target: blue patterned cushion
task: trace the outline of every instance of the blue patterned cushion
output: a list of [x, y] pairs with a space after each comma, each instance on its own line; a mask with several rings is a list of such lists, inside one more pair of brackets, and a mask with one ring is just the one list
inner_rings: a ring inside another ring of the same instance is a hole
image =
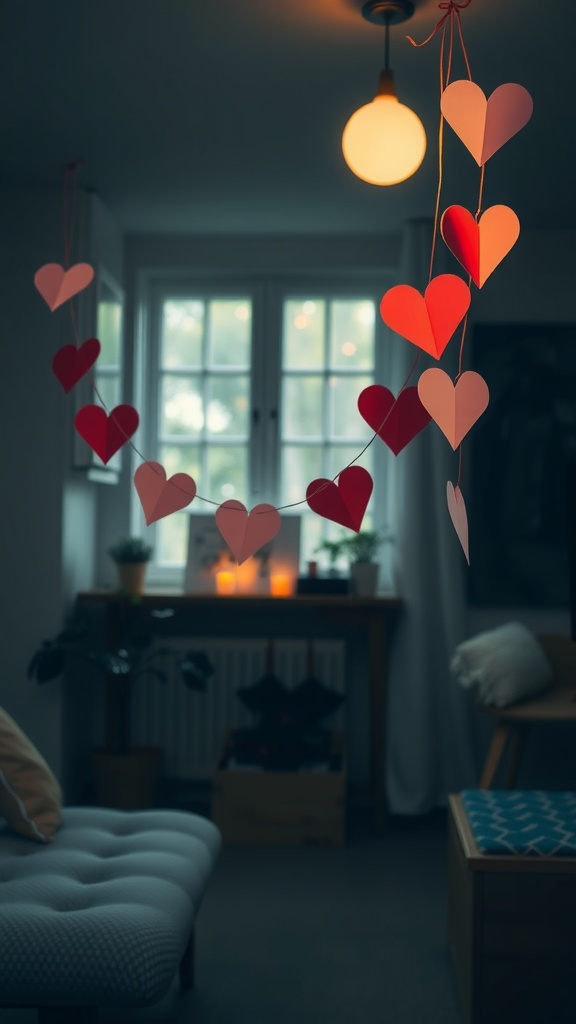
[[170, 810], [124, 811], [96, 808], [64, 808], [61, 826], [50, 845], [39, 846], [0, 825], [0, 1002], [34, 1005], [142, 1005], [158, 1001], [169, 988], [183, 953], [220, 847], [220, 833], [210, 821], [194, 814]]
[[576, 792], [556, 792], [509, 790], [464, 790], [460, 794], [479, 852], [486, 854], [515, 854], [537, 856], [571, 856], [576, 854]]

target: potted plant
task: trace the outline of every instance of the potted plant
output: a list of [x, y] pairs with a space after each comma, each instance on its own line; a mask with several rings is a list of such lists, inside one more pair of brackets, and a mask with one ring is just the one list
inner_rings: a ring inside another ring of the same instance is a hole
[[92, 647], [90, 625], [75, 612], [63, 629], [55, 638], [44, 641], [32, 657], [28, 667], [28, 677], [42, 684], [63, 674], [69, 658], [94, 666], [106, 684], [106, 706], [104, 747], [93, 752], [93, 769], [97, 800], [104, 806], [131, 809], [154, 806], [156, 798], [162, 758], [162, 748], [133, 746], [131, 735], [131, 699], [134, 686], [145, 677], [157, 679], [162, 685], [168, 683], [165, 668], [167, 658], [179, 667], [182, 682], [191, 689], [204, 692], [208, 678], [213, 674], [213, 668], [204, 651], [190, 650], [183, 654], [168, 647], [155, 646], [151, 651], [153, 640], [152, 619], [164, 619], [174, 614], [171, 609], [149, 612], [136, 603], [123, 602], [114, 627], [118, 646], [113, 650], [104, 650]]
[[376, 560], [378, 549], [383, 542], [391, 539], [391, 534], [387, 531], [362, 531], [347, 537], [343, 541], [343, 547], [349, 558], [353, 593], [358, 596], [373, 596], [376, 592], [378, 580], [379, 566]]
[[329, 561], [329, 575], [334, 577], [338, 575], [338, 571], [336, 565], [339, 558], [345, 551], [346, 539], [344, 535], [338, 539], [323, 539], [315, 549], [315, 553], [326, 553]]
[[147, 564], [151, 557], [154, 548], [139, 537], [124, 536], [108, 549], [108, 553], [116, 564], [120, 589], [128, 594], [140, 594], [144, 592]]

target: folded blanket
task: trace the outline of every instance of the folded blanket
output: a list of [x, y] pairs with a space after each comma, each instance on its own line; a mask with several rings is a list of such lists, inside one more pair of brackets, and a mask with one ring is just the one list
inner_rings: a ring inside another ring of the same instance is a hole
[[457, 646], [451, 661], [450, 669], [455, 680], [465, 688], [473, 690], [478, 700], [484, 704], [497, 707], [505, 707], [549, 687], [555, 674], [538, 640], [530, 630], [519, 622], [510, 622], [498, 628], [481, 633]]

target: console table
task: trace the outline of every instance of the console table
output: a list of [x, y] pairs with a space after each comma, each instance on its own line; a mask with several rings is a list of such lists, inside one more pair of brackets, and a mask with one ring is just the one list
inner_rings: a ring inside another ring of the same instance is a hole
[[370, 795], [375, 833], [383, 834], [386, 812], [384, 765], [385, 705], [389, 643], [395, 619], [401, 607], [401, 599], [394, 597], [366, 597], [323, 595], [298, 595], [286, 597], [247, 595], [204, 595], [151, 591], [138, 598], [129, 598], [116, 592], [100, 590], [79, 593], [77, 603], [103, 604], [108, 614], [109, 634], [113, 638], [113, 612], [120, 602], [136, 601], [151, 610], [169, 607], [175, 612], [167, 627], [173, 635], [198, 636], [249, 636], [270, 635], [276, 637], [344, 637], [348, 649], [350, 643], [362, 644], [367, 654], [369, 697], [370, 771]]

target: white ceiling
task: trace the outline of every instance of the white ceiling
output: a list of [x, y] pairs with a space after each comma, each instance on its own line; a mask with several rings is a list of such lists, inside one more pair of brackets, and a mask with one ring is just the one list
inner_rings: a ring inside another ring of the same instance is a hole
[[[424, 123], [430, 144], [421, 170], [406, 183], [385, 190], [357, 180], [344, 164], [340, 146], [341, 130], [353, 110], [373, 97], [383, 59], [384, 30], [360, 17], [361, 0], [11, 0], [0, 12], [0, 187], [59, 184], [62, 164], [78, 156], [85, 159], [79, 182], [95, 189], [127, 232], [378, 234], [397, 230], [407, 217], [432, 216], [437, 182], [439, 35], [423, 49], [415, 49], [404, 39], [407, 32], [423, 40], [440, 16], [436, 0], [419, 0], [413, 20], [391, 31], [391, 58], [399, 99], [416, 109]], [[574, 0], [473, 0], [462, 12], [462, 23], [474, 79], [487, 94], [503, 82], [519, 82], [532, 92], [535, 108], [530, 124], [491, 159], [486, 168], [484, 206], [502, 202], [514, 207], [524, 227], [576, 228], [576, 206], [573, 169], [576, 144], [574, 49], [576, 24]], [[458, 202], [475, 210], [479, 169], [452, 133], [446, 129], [444, 205]], [[466, 76], [457, 43], [454, 77]]]

